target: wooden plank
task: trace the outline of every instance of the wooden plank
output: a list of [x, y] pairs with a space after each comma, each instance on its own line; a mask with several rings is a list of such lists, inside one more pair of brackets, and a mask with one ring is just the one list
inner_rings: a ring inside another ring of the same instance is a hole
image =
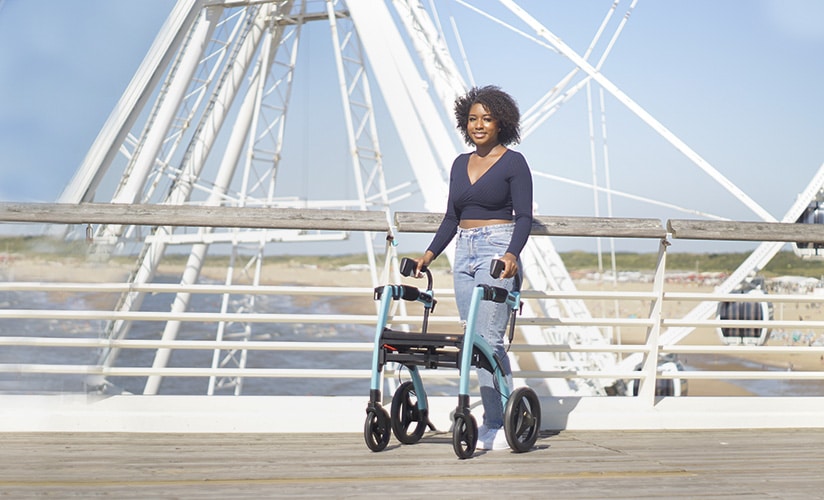
[[667, 234], [661, 221], [657, 219], [641, 218], [579, 217], [543, 216], [536, 216], [534, 220], [531, 234], [536, 235], [562, 236], [601, 237], [632, 238], [665, 238]]
[[399, 232], [414, 233], [435, 233], [444, 216], [443, 214], [435, 213], [409, 212], [396, 212], [394, 218], [396, 227]]
[[[603, 237], [638, 238], [661, 238], [666, 237], [667, 233], [659, 219], [633, 218], [577, 217], [569, 216], [536, 216], [533, 221], [531, 235], [560, 236]], [[435, 233], [442, 219], [444, 214], [412, 212], [395, 212], [395, 223], [399, 232]]]
[[427, 432], [416, 445], [400, 445], [393, 437], [385, 450], [377, 453], [367, 450], [360, 432], [307, 434], [247, 433], [3, 433], [0, 437], [0, 494], [13, 498], [48, 496], [63, 498], [113, 497], [118, 498], [384, 498], [391, 496], [422, 498], [462, 498], [475, 496], [536, 498], [557, 497], [572, 499], [611, 498], [819, 498], [824, 484], [820, 469], [824, 456], [824, 429], [711, 429], [707, 430], [609, 431], [566, 431], [541, 435], [532, 451], [518, 454], [509, 451], [477, 452], [468, 460], [458, 460], [452, 449], [451, 431]]
[[389, 226], [384, 212], [348, 210], [277, 208], [180, 205], [87, 203], [81, 204], [10, 203], [0, 203], [0, 222], [50, 223], [61, 224], [106, 224], [162, 226], [256, 228], [269, 229], [343, 230], [350, 231], [388, 231]]
[[667, 227], [673, 238], [682, 239], [744, 241], [810, 242], [815, 243], [824, 243], [824, 225], [814, 224], [765, 222], [688, 220], [672, 219], [667, 222]]

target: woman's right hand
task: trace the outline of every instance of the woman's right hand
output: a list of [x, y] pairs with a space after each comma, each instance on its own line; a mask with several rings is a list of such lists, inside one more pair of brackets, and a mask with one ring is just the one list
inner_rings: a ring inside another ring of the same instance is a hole
[[423, 268], [428, 267], [434, 259], [434, 255], [431, 251], [427, 250], [422, 257], [415, 259], [414, 260], [416, 264], [416, 271], [415, 278], [421, 278]]

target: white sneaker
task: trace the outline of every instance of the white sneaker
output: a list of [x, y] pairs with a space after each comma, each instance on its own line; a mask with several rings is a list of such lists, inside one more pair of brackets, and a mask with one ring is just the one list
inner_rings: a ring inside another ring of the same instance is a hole
[[475, 449], [482, 450], [499, 450], [508, 449], [509, 445], [506, 438], [505, 430], [501, 427], [496, 429], [490, 429], [484, 434], [479, 434], [478, 442]]
[[478, 429], [478, 438], [479, 440], [483, 437], [488, 433], [490, 429], [486, 424], [482, 424]]

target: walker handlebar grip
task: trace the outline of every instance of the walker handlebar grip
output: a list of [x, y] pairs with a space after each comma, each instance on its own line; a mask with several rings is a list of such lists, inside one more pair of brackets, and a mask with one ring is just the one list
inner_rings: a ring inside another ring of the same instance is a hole
[[[415, 260], [408, 258], [402, 258], [400, 265], [400, 272], [402, 276], [409, 277], [415, 277], [417, 269], [417, 264]], [[423, 266], [421, 270], [422, 272], [426, 272], [427, 267]]]
[[420, 298], [421, 294], [418, 288], [408, 285], [400, 285], [401, 293], [400, 298], [407, 301], [415, 301]]
[[482, 299], [491, 301], [497, 303], [505, 303], [509, 295], [509, 291], [504, 288], [490, 285], [482, 284], [478, 286], [483, 288], [483, 295]]
[[493, 259], [490, 264], [490, 274], [493, 278], [498, 279], [501, 275], [505, 268], [505, 265], [503, 261], [499, 259]]
[[[402, 299], [408, 301], [416, 301], [420, 299], [424, 300], [427, 296], [421, 293], [419, 289], [413, 286], [407, 285], [391, 285], [389, 286], [392, 299], [397, 300]], [[384, 286], [374, 288], [374, 300], [380, 300], [386, 287]]]

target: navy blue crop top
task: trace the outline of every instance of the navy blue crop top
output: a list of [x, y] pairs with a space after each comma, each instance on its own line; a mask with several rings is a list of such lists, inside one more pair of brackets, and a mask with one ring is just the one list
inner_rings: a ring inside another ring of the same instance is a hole
[[465, 153], [458, 156], [451, 167], [449, 190], [446, 214], [428, 249], [437, 257], [446, 247], [456, 234], [460, 220], [464, 219], [487, 220], [498, 219], [515, 221], [515, 228], [507, 252], [519, 256], [531, 232], [533, 196], [532, 176], [525, 158], [521, 153], [508, 149], [473, 185], [468, 178], [468, 163], [471, 153]]

